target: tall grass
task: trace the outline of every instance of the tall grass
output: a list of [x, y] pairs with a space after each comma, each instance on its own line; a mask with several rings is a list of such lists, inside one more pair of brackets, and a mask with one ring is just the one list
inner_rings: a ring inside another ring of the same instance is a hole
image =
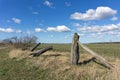
[[[80, 52], [82, 53], [80, 56], [79, 64], [78, 66], [74, 66], [70, 65], [70, 52], [71, 44], [42, 44], [36, 49], [40, 49], [47, 46], [53, 46], [53, 51], [50, 51], [43, 54], [39, 57], [33, 57], [25, 59], [19, 59], [11, 58], [11, 56], [14, 57], [18, 58], [23, 54], [24, 55], [28, 54], [29, 53], [19, 50], [13, 49], [13, 47], [0, 50], [0, 80], [119, 80], [120, 78], [120, 63], [120, 53], [119, 55], [120, 49], [120, 44], [87, 44], [88, 47], [94, 51], [100, 54], [100, 55], [104, 55], [104, 57], [115, 67], [111, 70], [110, 70], [101, 65], [96, 63], [92, 60], [92, 56], [85, 51], [81, 48], [80, 47]], [[20, 52], [20, 56], [19, 55]]]

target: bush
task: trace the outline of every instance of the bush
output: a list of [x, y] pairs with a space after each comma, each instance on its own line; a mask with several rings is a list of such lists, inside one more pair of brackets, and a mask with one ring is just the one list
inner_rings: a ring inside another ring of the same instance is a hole
[[25, 36], [23, 37], [13, 37], [3, 40], [4, 42], [12, 44], [16, 49], [24, 49], [22, 50], [30, 49], [31, 46], [32, 48], [32, 45], [37, 43], [37, 37], [35, 36]]

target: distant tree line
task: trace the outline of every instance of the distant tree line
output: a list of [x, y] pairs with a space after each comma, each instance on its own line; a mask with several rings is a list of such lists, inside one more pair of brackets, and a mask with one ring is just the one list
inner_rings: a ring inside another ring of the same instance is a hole
[[29, 35], [22, 37], [18, 37], [16, 36], [2, 40], [2, 43], [13, 45], [15, 48], [25, 49], [23, 50], [28, 49], [32, 46], [37, 43], [37, 39], [39, 39], [35, 36], [27, 36]]

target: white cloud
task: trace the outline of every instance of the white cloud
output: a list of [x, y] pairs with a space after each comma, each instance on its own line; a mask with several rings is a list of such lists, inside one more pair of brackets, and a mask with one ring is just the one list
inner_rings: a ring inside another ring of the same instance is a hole
[[10, 33], [14, 32], [19, 33], [23, 32], [20, 30], [15, 30], [11, 28], [0, 28], [0, 32], [5, 32]]
[[39, 12], [32, 12], [32, 14], [36, 14], [35, 15], [39, 14]]
[[112, 20], [113, 21], [118, 20], [118, 17], [112, 17], [111, 21]]
[[117, 23], [117, 25], [113, 24], [110, 24], [108, 25], [101, 26], [97, 25], [89, 26], [85, 26], [77, 29], [80, 31], [87, 32], [89, 32], [98, 33], [112, 31], [112, 30], [116, 30], [120, 29], [120, 27], [119, 27]]
[[58, 25], [56, 29], [60, 32], [69, 32], [70, 30], [67, 26], [63, 25], [59, 26]]
[[120, 32], [118, 31], [115, 32], [113, 31], [109, 32], [108, 33], [108, 34], [117, 35], [119, 35], [120, 37]]
[[72, 18], [70, 19], [81, 20], [100, 20], [109, 18], [113, 16], [117, 13], [117, 11], [112, 9], [109, 7], [104, 7], [100, 6], [102, 7], [97, 7], [96, 10], [92, 9], [87, 10], [86, 13], [82, 13], [76, 12], [70, 16]]
[[17, 18], [12, 18], [12, 19], [15, 23], [20, 24], [21, 22], [21, 20]]
[[0, 28], [0, 32], [7, 32], [10, 33], [15, 31], [11, 28], [5, 28], [7, 29], [3, 28]]
[[70, 32], [71, 31], [68, 27], [64, 25], [59, 25], [61, 26], [53, 27], [49, 27], [48, 26], [47, 31], [60, 32]]
[[10, 28], [5, 29], [6, 32], [14, 32], [14, 30]]
[[120, 23], [117, 24], [113, 24], [101, 25], [93, 25], [87, 26], [89, 25], [85, 26], [87, 25], [83, 25], [83, 27], [81, 26], [77, 27], [77, 29], [79, 32], [77, 33], [81, 32], [79, 33], [84, 34], [83, 37], [84, 35], [92, 37], [99, 39], [104, 38], [104, 34], [105, 35], [116, 37], [120, 37]]
[[53, 27], [49, 27], [48, 26], [47, 31], [53, 31], [57, 32], [57, 28]]
[[79, 36], [85, 36], [85, 34], [82, 34], [78, 33]]
[[43, 32], [44, 30], [40, 28], [35, 28], [35, 32]]
[[47, 0], [45, 0], [44, 5], [49, 6], [47, 7], [52, 7], [52, 4], [54, 3], [52, 3]]

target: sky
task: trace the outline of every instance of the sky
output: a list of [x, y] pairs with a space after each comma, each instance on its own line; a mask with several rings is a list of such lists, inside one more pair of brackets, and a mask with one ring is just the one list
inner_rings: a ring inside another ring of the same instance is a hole
[[70, 43], [72, 42], [72, 38], [74, 33], [79, 33], [80, 37], [79, 41], [83, 43], [103, 42], [116, 42], [120, 41], [120, 10], [119, 3], [120, 5], [120, 0], [0, 0], [0, 40], [1, 40], [15, 36], [19, 37], [23, 37], [27, 35], [32, 36], [34, 36], [33, 35], [38, 37], [38, 42], [47, 43]]

